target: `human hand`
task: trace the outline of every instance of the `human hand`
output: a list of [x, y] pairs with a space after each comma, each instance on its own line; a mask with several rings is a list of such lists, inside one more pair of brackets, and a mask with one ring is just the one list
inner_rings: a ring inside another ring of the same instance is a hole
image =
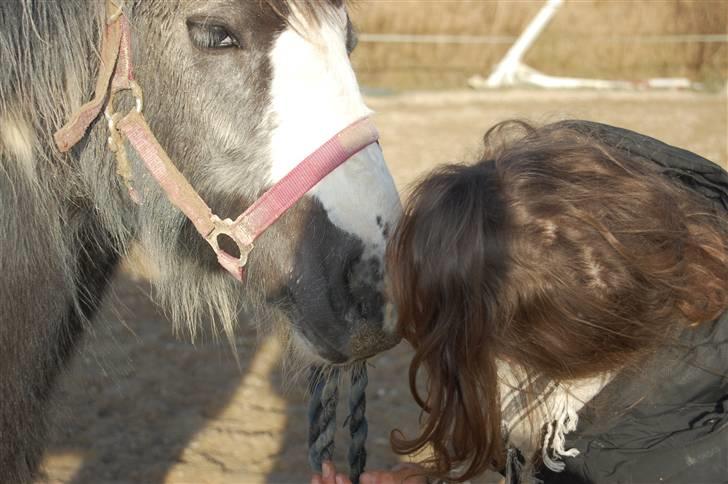
[[329, 461], [324, 461], [322, 464], [322, 474], [314, 474], [311, 480], [311, 484], [352, 484], [349, 478], [345, 475], [341, 473], [337, 474], [334, 464]]

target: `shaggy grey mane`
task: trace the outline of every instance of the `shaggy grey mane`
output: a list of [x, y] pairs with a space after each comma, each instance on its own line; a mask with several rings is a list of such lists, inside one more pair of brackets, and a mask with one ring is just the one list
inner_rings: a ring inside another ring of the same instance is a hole
[[[88, 10], [99, 2], [90, 3], [79, 1], [54, 2], [24, 0], [16, 2], [0, 1], [0, 56], [3, 60], [0, 77], [0, 190], [3, 203], [0, 209], [18, 215], [1, 217], [0, 232], [7, 248], [17, 248], [16, 257], [25, 257], [27, 265], [51, 263], [47, 270], [56, 270], [67, 282], [68, 297], [79, 307], [83, 298], [93, 298], [88, 294], [77, 294], [78, 270], [76, 266], [81, 239], [94, 239], [104, 246], [112, 245], [122, 252], [129, 234], [119, 215], [125, 213], [121, 209], [108, 156], [103, 157], [103, 139], [96, 134], [85, 141], [73, 156], [61, 155], [52, 144], [52, 134], [93, 90], [96, 75], [97, 43], [101, 26], [101, 17]], [[17, 238], [17, 224], [38, 223], [37, 237], [32, 247], [23, 247], [26, 242]], [[104, 230], [82, 223], [88, 213], [96, 211], [102, 217], [116, 211], [116, 217], [103, 223]], [[93, 170], [82, 170], [83, 164], [95, 166]], [[101, 206], [110, 207], [104, 211], [97, 210]]]
[[[211, 274], [178, 256], [178, 243], [185, 220], [177, 213], [160, 218], [153, 207], [167, 204], [159, 190], [145, 189], [145, 207], [135, 208], [117, 179], [114, 160], [106, 147], [106, 127], [102, 116], [92, 127], [87, 136], [68, 154], [61, 154], [53, 144], [53, 132], [67, 121], [73, 112], [92, 96], [98, 69], [100, 31], [103, 24], [103, 2], [72, 0], [61, 2], [38, 0], [20, 0], [16, 2], [0, 2], [0, 57], [4, 60], [0, 75], [0, 185], [2, 191], [2, 209], [19, 216], [1, 218], [0, 231], [7, 247], [18, 247], [17, 257], [28, 257], [27, 264], [43, 263], [46, 258], [54, 263], [48, 270], [60, 273], [67, 282], [68, 297], [79, 309], [83, 297], [94, 298], [93, 294], [78, 294], [74, 288], [80, 287], [77, 248], [90, 239], [101, 246], [112, 248], [124, 256], [135, 234], [156, 263], [156, 291], [159, 299], [168, 309], [177, 329], [187, 327], [193, 337], [204, 319], [223, 329], [231, 341], [243, 291], [221, 274]], [[24, 250], [24, 241], [13, 239], [16, 223], [37, 223], [41, 221], [35, 246]], [[27, 158], [18, 157], [14, 144], [33, 147]], [[89, 215], [99, 222], [91, 234], [85, 220]]]

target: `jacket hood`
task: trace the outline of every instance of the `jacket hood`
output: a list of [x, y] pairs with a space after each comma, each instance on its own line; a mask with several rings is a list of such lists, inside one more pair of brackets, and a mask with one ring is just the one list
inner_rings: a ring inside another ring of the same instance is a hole
[[676, 180], [692, 190], [703, 195], [723, 210], [728, 211], [728, 172], [718, 165], [705, 158], [687, 150], [670, 145], [648, 136], [629, 130], [595, 122], [580, 120], [569, 120], [558, 123], [569, 128], [598, 139], [605, 144], [613, 148], [621, 150], [631, 155], [638, 156], [651, 161], [658, 165], [665, 176]]

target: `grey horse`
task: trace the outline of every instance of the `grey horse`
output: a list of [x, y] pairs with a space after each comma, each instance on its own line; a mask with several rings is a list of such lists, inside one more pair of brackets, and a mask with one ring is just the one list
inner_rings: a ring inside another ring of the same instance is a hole
[[[96, 0], [5, 0], [0, 3], [0, 347], [0, 482], [27, 482], [35, 475], [45, 441], [45, 413], [57, 378], [94, 315], [115, 268], [133, 246], [140, 246], [153, 267], [156, 298], [167, 310], [176, 327], [193, 336], [205, 322], [231, 337], [240, 311], [247, 311], [266, 331], [275, 328], [294, 353], [308, 362], [346, 364], [390, 347], [397, 341], [384, 294], [383, 257], [388, 229], [395, 222], [401, 206], [378, 144], [368, 146], [323, 180], [261, 237], [250, 258], [244, 283], [237, 282], [218, 265], [215, 255], [130, 152], [133, 180], [143, 204], [135, 205], [116, 173], [114, 157], [106, 147], [106, 124], [101, 116], [72, 150], [62, 154], [53, 143], [53, 135], [92, 94], [99, 67], [99, 43], [104, 21], [104, 3]], [[130, 21], [135, 75], [145, 92], [144, 113], [156, 137], [190, 183], [219, 215], [233, 218], [306, 156], [343, 127], [370, 112], [363, 102], [348, 56], [356, 41], [342, 0], [303, 1], [287, 0], [127, 0], [123, 7]]]

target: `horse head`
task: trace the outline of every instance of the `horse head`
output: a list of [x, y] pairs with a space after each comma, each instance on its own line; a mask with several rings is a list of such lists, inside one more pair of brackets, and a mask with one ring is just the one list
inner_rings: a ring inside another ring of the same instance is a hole
[[[130, 22], [132, 53], [136, 81], [144, 89], [144, 113], [153, 133], [184, 176], [217, 215], [234, 218], [271, 186], [282, 179], [305, 157], [347, 125], [371, 113], [362, 97], [348, 57], [356, 42], [344, 3], [339, 1], [245, 0], [185, 1], [173, 2], [164, 0], [124, 6]], [[401, 210], [397, 193], [378, 144], [372, 144], [356, 154], [321, 181], [257, 240], [248, 262], [242, 286], [223, 271], [207, 243], [165, 197], [133, 150], [129, 150], [133, 182], [143, 201], [135, 210], [135, 233], [156, 264], [159, 294], [177, 323], [186, 323], [193, 334], [203, 319], [211, 319], [230, 334], [235, 317], [243, 307], [263, 326], [281, 328], [299, 354], [332, 363], [343, 363], [369, 356], [398, 342], [384, 292], [383, 254], [389, 229]], [[225, 248], [232, 253], [237, 249], [229, 244]]]

